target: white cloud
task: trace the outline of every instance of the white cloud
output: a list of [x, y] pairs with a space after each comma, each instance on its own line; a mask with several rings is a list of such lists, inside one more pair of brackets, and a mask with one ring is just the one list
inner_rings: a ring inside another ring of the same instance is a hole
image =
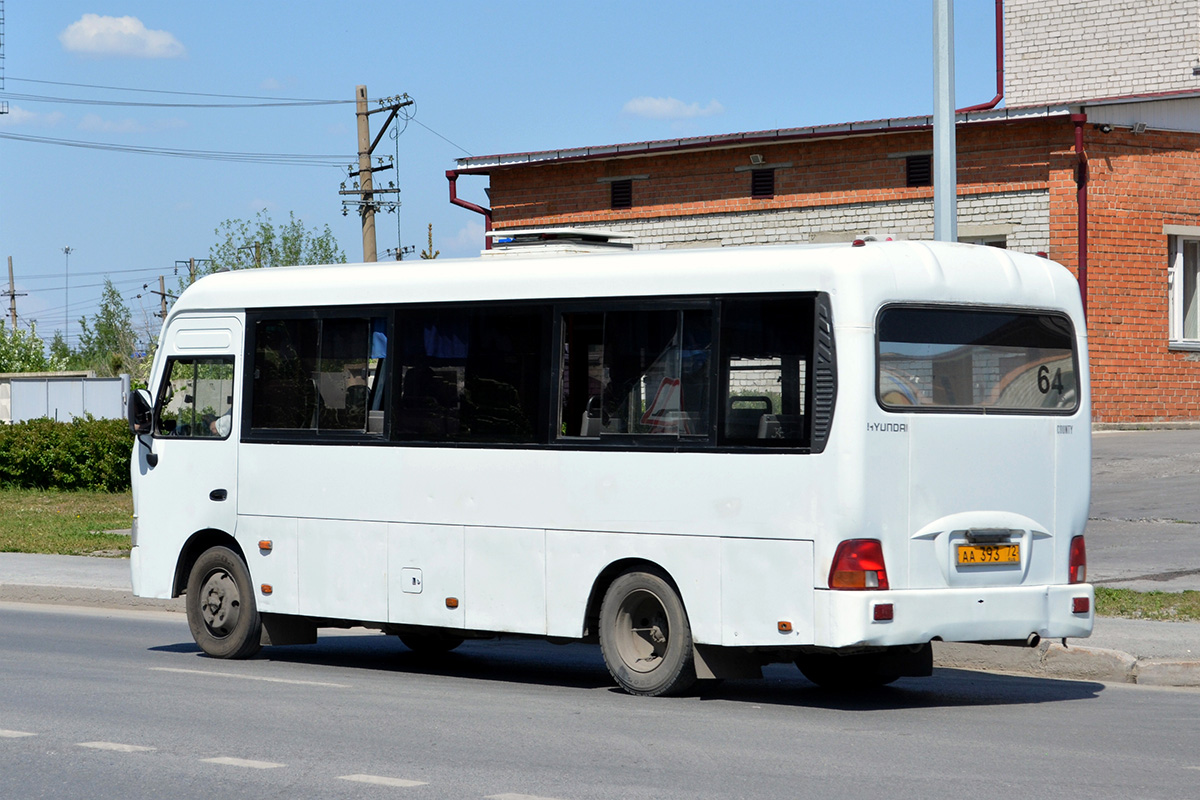
[[10, 106], [8, 114], [0, 115], [0, 126], [7, 127], [13, 127], [23, 125], [52, 127], [61, 122], [65, 115], [61, 112], [52, 112], [48, 114], [33, 112], [18, 106]]
[[724, 108], [715, 98], [703, 107], [698, 103], [686, 103], [675, 98], [667, 98], [643, 96], [635, 98], [627, 102], [622, 109], [625, 114], [646, 119], [677, 120], [718, 115], [724, 113]]
[[283, 85], [276, 78], [267, 78], [260, 83], [259, 88], [266, 91], [279, 91], [283, 89]]
[[95, 56], [121, 56], [139, 58], [176, 58], [184, 56], [187, 50], [170, 32], [159, 30], [150, 30], [137, 18], [128, 16], [122, 17], [102, 16], [88, 13], [67, 27], [58, 37], [66, 51]]
[[[439, 235], [436, 225], [434, 231], [434, 249], [441, 251], [439, 258], [443, 257], [452, 258], [477, 256], [485, 247], [484, 230], [482, 223], [469, 223], [457, 231], [453, 236], [443, 238]], [[426, 232], [422, 231], [418, 252], [427, 248]]]

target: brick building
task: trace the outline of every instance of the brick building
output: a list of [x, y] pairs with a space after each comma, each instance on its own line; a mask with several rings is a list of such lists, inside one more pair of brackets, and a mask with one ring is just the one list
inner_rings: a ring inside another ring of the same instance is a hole
[[[1008, 0], [1003, 6], [1004, 107], [962, 111], [957, 114], [958, 238], [1046, 255], [1085, 275], [1095, 422], [1200, 420], [1200, 0], [1091, 0]], [[449, 174], [452, 192], [460, 175], [488, 175], [492, 207], [483, 211], [494, 228], [593, 227], [626, 232], [638, 249], [841, 241], [872, 233], [919, 239], [933, 236], [932, 117], [909, 118], [461, 159]]]

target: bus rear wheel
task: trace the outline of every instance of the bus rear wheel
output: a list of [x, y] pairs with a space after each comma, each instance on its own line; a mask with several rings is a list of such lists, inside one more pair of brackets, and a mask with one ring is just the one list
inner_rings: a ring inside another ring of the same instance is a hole
[[262, 624], [256, 605], [248, 569], [238, 554], [226, 547], [213, 547], [202, 554], [192, 567], [187, 585], [186, 608], [189, 627], [196, 642], [206, 654], [218, 658], [237, 659], [250, 657], [260, 650]]
[[651, 696], [681, 694], [696, 682], [692, 637], [685, 609], [676, 591], [664, 577], [654, 572], [630, 571], [619, 576], [609, 587], [602, 602], [599, 623], [599, 637], [604, 660], [611, 675], [624, 690], [634, 695]]

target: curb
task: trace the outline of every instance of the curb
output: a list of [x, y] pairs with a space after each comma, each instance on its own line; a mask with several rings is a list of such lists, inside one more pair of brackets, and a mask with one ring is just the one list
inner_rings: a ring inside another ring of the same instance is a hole
[[934, 660], [937, 667], [1006, 672], [1058, 679], [1086, 680], [1166, 687], [1200, 687], [1200, 661], [1142, 658], [1117, 650], [1070, 645], [1066, 647], [1057, 642], [1044, 642], [1034, 649], [975, 644], [934, 642]]
[[185, 602], [183, 597], [167, 600], [140, 598], [125, 590], [21, 584], [0, 584], [0, 601], [110, 609], [137, 609], [185, 612]]

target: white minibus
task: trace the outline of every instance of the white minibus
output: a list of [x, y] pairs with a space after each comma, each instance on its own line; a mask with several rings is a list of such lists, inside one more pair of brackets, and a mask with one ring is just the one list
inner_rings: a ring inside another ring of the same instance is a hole
[[856, 241], [852, 244], [489, 258], [248, 270], [206, 276], [183, 292], [164, 322], [149, 387], [130, 397], [135, 515], [131, 567], [135, 595], [160, 599], [185, 595], [190, 629], [203, 652], [221, 658], [249, 657], [263, 645], [312, 643], [321, 627], [365, 626], [396, 635], [412, 650], [437, 654], [470, 639], [509, 635], [598, 642], [613, 680], [634, 695], [678, 694], [700, 679], [755, 676], [766, 663], [793, 662], [817, 684], [855, 687], [932, 673], [932, 641], [1036, 644], [1039, 639], [1089, 636], [1094, 612], [1083, 538], [1091, 491], [1087, 337], [1077, 283], [1067, 270], [1047, 259], [998, 249], [946, 243]]

